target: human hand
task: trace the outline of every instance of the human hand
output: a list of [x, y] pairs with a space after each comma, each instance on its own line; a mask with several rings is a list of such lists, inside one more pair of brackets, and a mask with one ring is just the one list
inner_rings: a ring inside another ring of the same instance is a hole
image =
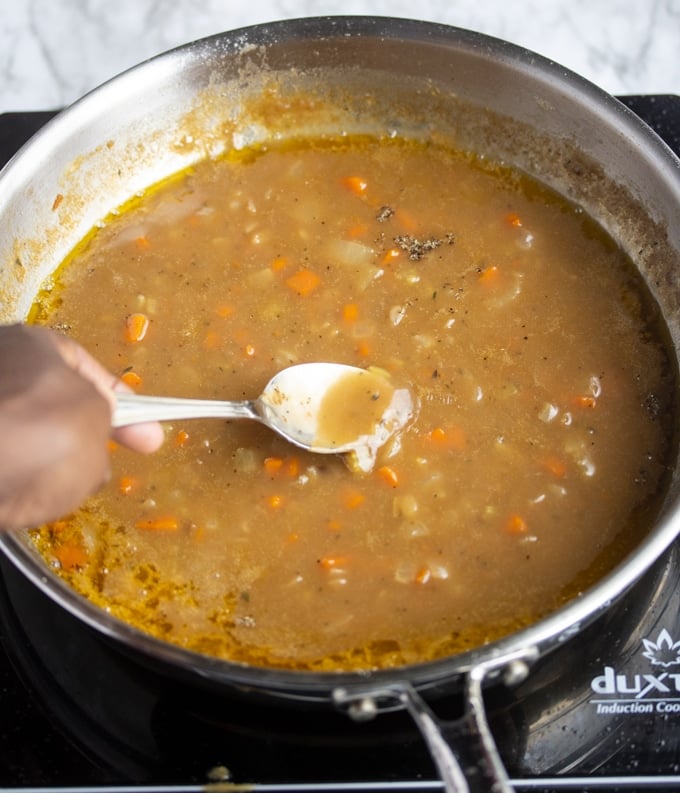
[[139, 452], [153, 452], [163, 442], [163, 431], [157, 423], [143, 424], [111, 431], [111, 415], [115, 400], [114, 391], [128, 388], [74, 341], [44, 328], [20, 325], [0, 326], [0, 437], [2, 444], [0, 455], [0, 529], [30, 527], [59, 517], [72, 510], [106, 481], [110, 472], [107, 444], [109, 437]]

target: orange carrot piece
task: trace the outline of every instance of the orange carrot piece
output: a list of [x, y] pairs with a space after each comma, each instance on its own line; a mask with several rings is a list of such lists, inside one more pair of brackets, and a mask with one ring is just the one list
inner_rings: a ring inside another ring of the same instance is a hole
[[302, 297], [306, 297], [313, 293], [318, 288], [321, 279], [318, 274], [308, 269], [301, 269], [286, 279], [285, 284], [292, 290]]
[[282, 256], [278, 256], [273, 259], [270, 266], [274, 272], [279, 272], [286, 268], [288, 264], [288, 260], [287, 257]]
[[510, 212], [505, 215], [504, 219], [507, 224], [514, 227], [520, 227], [523, 225], [520, 216], [515, 212]]
[[230, 316], [234, 313], [234, 309], [233, 305], [229, 304], [219, 304], [216, 309], [216, 314], [221, 318], [226, 318]]
[[577, 407], [589, 409], [595, 408], [597, 404], [597, 398], [591, 395], [580, 395], [575, 398], [574, 402]]
[[184, 430], [185, 429], [180, 429], [175, 436], [175, 445], [178, 447], [184, 447], [189, 439], [189, 433]]
[[371, 350], [370, 346], [367, 341], [361, 339], [358, 343], [356, 347], [356, 352], [359, 356], [363, 357], [367, 357], [371, 355]]
[[176, 517], [170, 516], [163, 516], [154, 518], [140, 519], [135, 524], [135, 528], [140, 529], [153, 531], [166, 532], [177, 531], [179, 527], [179, 523]]
[[119, 444], [115, 441], [111, 439], [110, 438], [107, 442], [107, 448], [109, 452], [109, 453], [113, 453], [118, 450], [119, 446]]
[[324, 570], [329, 571], [334, 568], [342, 566], [346, 564], [348, 560], [346, 556], [322, 556], [318, 561], [319, 564]]
[[266, 457], [263, 464], [265, 472], [270, 475], [274, 475], [278, 474], [281, 470], [283, 465], [283, 458], [277, 457]]
[[509, 533], [517, 535], [524, 534], [529, 530], [526, 522], [520, 515], [515, 513], [509, 517], [506, 523], [506, 529]]
[[142, 250], [147, 249], [151, 247], [151, 243], [146, 236], [140, 236], [134, 239], [135, 244], [138, 249]]
[[425, 584], [429, 582], [431, 578], [431, 570], [426, 566], [419, 569], [415, 575], [414, 579], [415, 583], [420, 584]]
[[394, 263], [401, 255], [401, 250], [398, 248], [389, 248], [385, 253], [382, 258], [382, 264], [387, 265]]
[[555, 455], [547, 455], [542, 462], [544, 468], [550, 473], [557, 478], [563, 478], [566, 474], [567, 469], [564, 460]]
[[494, 265], [490, 265], [485, 268], [480, 272], [479, 277], [479, 281], [484, 284], [491, 285], [497, 281], [499, 276], [499, 270], [498, 266]]
[[125, 318], [124, 334], [125, 338], [128, 343], [137, 343], [143, 340], [147, 333], [150, 324], [147, 316], [142, 313], [132, 313]]
[[60, 564], [63, 569], [68, 570], [84, 566], [88, 560], [88, 553], [86, 548], [82, 545], [78, 543], [68, 544], [62, 545], [55, 549], [54, 553]]
[[359, 176], [349, 176], [342, 179], [343, 185], [356, 195], [363, 195], [366, 191], [368, 187], [366, 180]]
[[347, 232], [347, 236], [352, 239], [364, 236], [368, 232], [369, 228], [367, 224], [359, 222], [350, 227]]
[[464, 430], [460, 427], [456, 425], [450, 425], [445, 428], [441, 427], [437, 427], [432, 430], [425, 436], [432, 445], [442, 448], [461, 450], [465, 449], [466, 445], [466, 435]]
[[265, 458], [263, 465], [265, 472], [272, 477], [281, 475], [285, 475], [291, 478], [295, 478], [299, 475], [300, 467], [300, 462], [296, 455], [284, 458], [276, 457], [269, 457]]
[[196, 543], [202, 543], [205, 539], [205, 527], [192, 525], [190, 529], [190, 537], [192, 541]]
[[326, 524], [326, 528], [330, 531], [335, 532], [341, 530], [342, 524], [339, 520], [333, 519], [329, 519]]
[[402, 208], [398, 208], [395, 210], [394, 217], [402, 229], [407, 232], [414, 232], [417, 228], [417, 223], [413, 215]]
[[284, 504], [284, 500], [282, 496], [274, 494], [267, 497], [266, 502], [269, 508], [273, 510], [277, 510], [282, 508]]
[[386, 484], [394, 489], [399, 486], [399, 477], [396, 471], [391, 467], [386, 465], [378, 468], [376, 472], [377, 476]]
[[346, 509], [351, 510], [358, 508], [364, 503], [365, 499], [364, 494], [357, 490], [352, 489], [345, 492], [343, 499], [343, 504]]
[[128, 495], [134, 491], [137, 487], [138, 483], [137, 479], [131, 476], [121, 476], [119, 480], [118, 487], [119, 492], [124, 495]]
[[203, 342], [203, 347], [207, 350], [214, 350], [220, 347], [221, 340], [220, 335], [214, 330], [209, 330], [204, 337]]
[[357, 303], [348, 303], [343, 306], [342, 313], [342, 317], [344, 321], [349, 323], [356, 322], [359, 316], [359, 309]]
[[142, 379], [140, 375], [132, 370], [128, 370], [121, 375], [120, 379], [125, 383], [132, 388], [136, 388], [140, 387], [142, 383]]
[[51, 209], [54, 211], [59, 207], [64, 198], [63, 194], [59, 193], [57, 193], [53, 202]]
[[291, 478], [295, 478], [299, 475], [300, 467], [300, 463], [299, 459], [295, 456], [291, 456], [285, 459], [285, 466], [284, 470], [286, 475]]

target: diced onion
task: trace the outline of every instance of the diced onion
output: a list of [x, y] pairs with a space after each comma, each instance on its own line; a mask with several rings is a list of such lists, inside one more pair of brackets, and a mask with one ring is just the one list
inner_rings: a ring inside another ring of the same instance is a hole
[[538, 414], [538, 418], [545, 423], [550, 423], [554, 419], [555, 419], [559, 412], [559, 410], [557, 406], [551, 403], [545, 402], [541, 408]]
[[391, 323], [395, 326], [399, 325], [404, 318], [406, 314], [406, 307], [399, 305], [395, 305], [390, 308], [389, 313], [389, 318]]
[[375, 256], [375, 252], [373, 248], [362, 243], [351, 240], [336, 239], [328, 242], [325, 251], [326, 255], [336, 263], [346, 266], [357, 267], [362, 267], [373, 265]]

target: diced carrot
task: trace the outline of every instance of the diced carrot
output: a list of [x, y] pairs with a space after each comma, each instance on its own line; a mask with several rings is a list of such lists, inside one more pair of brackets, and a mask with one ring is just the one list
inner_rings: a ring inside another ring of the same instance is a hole
[[347, 232], [347, 236], [351, 238], [355, 238], [360, 237], [364, 235], [368, 232], [369, 228], [367, 224], [359, 222], [350, 227]]
[[234, 313], [234, 309], [233, 305], [221, 303], [217, 306], [216, 311], [217, 316], [221, 318], [226, 318], [230, 316]]
[[118, 450], [119, 446], [119, 444], [115, 441], [111, 439], [110, 438], [107, 442], [107, 446], [109, 453], [113, 453]]
[[520, 216], [515, 212], [510, 212], [505, 215], [504, 219], [507, 224], [514, 227], [520, 227], [523, 225]]
[[285, 467], [284, 469], [287, 476], [294, 479], [299, 475], [300, 467], [300, 463], [299, 459], [295, 456], [291, 456], [285, 459]]
[[147, 249], [151, 247], [151, 243], [146, 236], [140, 236], [135, 239], [135, 244], [138, 249], [142, 250]]
[[88, 560], [88, 554], [87, 549], [82, 545], [77, 543], [60, 545], [55, 549], [54, 553], [62, 568], [66, 570], [72, 570], [75, 568], [84, 566]]
[[352, 489], [345, 492], [343, 499], [343, 504], [346, 509], [351, 510], [358, 508], [364, 503], [365, 499], [364, 494], [357, 490]]
[[413, 215], [402, 208], [398, 208], [395, 210], [394, 217], [404, 231], [411, 232], [415, 231], [418, 225]]
[[426, 565], [417, 571], [414, 577], [415, 583], [420, 584], [425, 584], [429, 582], [431, 578], [431, 571]]
[[138, 483], [137, 479], [131, 476], [121, 476], [119, 480], [118, 487], [119, 492], [124, 495], [128, 495], [134, 491], [137, 487]]
[[428, 433], [426, 437], [434, 443], [440, 445], [444, 445], [447, 441], [447, 435], [443, 428], [437, 427]]
[[139, 374], [132, 370], [128, 370], [122, 374], [120, 379], [125, 383], [132, 388], [136, 388], [140, 387], [142, 383], [142, 379]]
[[577, 407], [589, 409], [595, 408], [597, 404], [597, 398], [591, 395], [580, 395], [575, 398], [574, 402]]
[[525, 534], [528, 529], [527, 523], [520, 515], [515, 513], [509, 517], [506, 523], [506, 530], [512, 534]]
[[284, 504], [284, 500], [282, 496], [275, 494], [273, 494], [267, 497], [266, 502], [269, 508], [273, 510], [278, 510], [282, 508]]
[[386, 465], [378, 468], [376, 472], [377, 475], [384, 483], [393, 488], [399, 487], [399, 478], [397, 472], [391, 467]]
[[342, 183], [353, 193], [357, 195], [363, 195], [366, 191], [368, 187], [366, 180], [359, 176], [349, 176], [342, 179]]
[[190, 528], [190, 538], [193, 542], [198, 543], [202, 543], [205, 539], [205, 528], [201, 526], [192, 525]]
[[142, 341], [146, 336], [149, 326], [149, 319], [144, 313], [132, 313], [125, 318], [124, 335], [127, 342], [132, 343], [136, 343]]
[[288, 263], [288, 259], [283, 256], [277, 256], [272, 262], [270, 266], [272, 270], [276, 272], [280, 272], [281, 270], [285, 269]]
[[179, 527], [179, 523], [176, 517], [170, 516], [163, 516], [154, 518], [140, 519], [135, 524], [135, 528], [140, 529], [153, 531], [166, 532], [177, 531]]
[[497, 265], [491, 265], [486, 267], [480, 272], [479, 277], [479, 282], [485, 284], [490, 285], [498, 281], [499, 273], [499, 269]]
[[338, 531], [342, 528], [342, 524], [339, 520], [333, 519], [329, 519], [326, 524], [326, 528], [330, 531], [334, 532]]
[[52, 207], [51, 206], [52, 211], [56, 211], [56, 210], [62, 202], [64, 198], [63, 194], [59, 193], [57, 193], [53, 202]]
[[357, 303], [348, 303], [343, 306], [342, 313], [342, 317], [345, 322], [354, 322], [358, 319], [359, 313], [359, 309]]
[[559, 457], [555, 455], [548, 455], [543, 459], [542, 464], [545, 470], [546, 470], [557, 478], [561, 478], [565, 476], [567, 470], [565, 462]]
[[318, 562], [322, 569], [329, 571], [335, 568], [343, 566], [347, 563], [348, 559], [344, 556], [332, 556], [328, 555], [320, 558]]
[[266, 457], [263, 464], [265, 472], [270, 475], [274, 475], [278, 474], [281, 470], [283, 465], [283, 459], [279, 457]]
[[189, 433], [184, 430], [185, 429], [180, 429], [175, 436], [175, 446], [180, 447], [184, 447], [189, 439]]
[[220, 347], [221, 340], [220, 335], [214, 330], [209, 330], [204, 337], [203, 342], [203, 347], [207, 350], [214, 350]]
[[401, 255], [401, 250], [398, 248], [389, 248], [385, 253], [382, 258], [382, 264], [388, 265], [394, 263]]
[[358, 343], [356, 347], [356, 352], [359, 356], [363, 357], [367, 357], [371, 355], [371, 350], [370, 346], [367, 341], [361, 339]]
[[425, 436], [432, 445], [443, 448], [462, 450], [466, 448], [466, 435], [464, 430], [460, 427], [456, 425], [450, 425], [446, 427], [437, 427], [432, 430]]
[[321, 279], [316, 273], [308, 269], [301, 269], [286, 279], [285, 283], [294, 292], [303, 297], [309, 296], [318, 288]]

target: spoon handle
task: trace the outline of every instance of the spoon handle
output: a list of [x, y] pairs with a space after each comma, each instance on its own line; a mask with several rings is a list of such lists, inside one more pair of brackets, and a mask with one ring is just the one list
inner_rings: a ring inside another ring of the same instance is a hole
[[226, 401], [190, 399], [129, 394], [116, 394], [116, 403], [111, 422], [113, 428], [150, 421], [203, 418], [250, 419], [262, 421], [255, 408], [255, 403], [251, 401]]

